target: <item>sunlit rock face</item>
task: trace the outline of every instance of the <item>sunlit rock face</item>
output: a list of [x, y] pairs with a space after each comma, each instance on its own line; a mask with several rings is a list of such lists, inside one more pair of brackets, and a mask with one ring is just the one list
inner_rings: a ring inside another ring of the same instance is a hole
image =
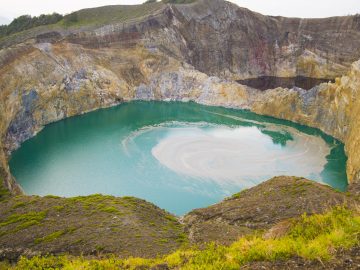
[[[358, 15], [323, 19], [302, 19], [264, 16], [220, 0], [200, 0], [188, 5], [162, 5], [150, 15], [119, 23], [114, 22], [103, 26], [90, 25], [82, 28], [41, 27], [0, 41], [0, 126], [3, 152], [1, 158], [3, 169], [7, 170], [7, 155], [22, 142], [35, 134], [46, 124], [71, 116], [135, 99], [154, 100], [192, 100], [203, 104], [250, 109], [255, 112], [290, 120], [317, 128], [345, 142], [348, 158], [348, 175], [351, 182], [359, 181], [360, 163], [358, 149], [359, 86], [359, 64], [353, 61], [360, 59], [360, 20]], [[285, 77], [303, 76], [321, 78], [338, 78], [335, 83], [323, 84], [308, 91], [279, 88], [263, 92], [238, 84], [232, 80], [256, 77], [263, 75]]]

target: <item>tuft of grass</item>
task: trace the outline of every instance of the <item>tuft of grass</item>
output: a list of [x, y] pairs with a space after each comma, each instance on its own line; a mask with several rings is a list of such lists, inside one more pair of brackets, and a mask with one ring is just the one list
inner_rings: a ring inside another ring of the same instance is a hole
[[16, 203], [12, 206], [12, 208], [13, 210], [24, 206], [26, 205], [25, 202], [18, 202]]
[[9, 197], [10, 195], [10, 193], [6, 188], [1, 185], [0, 190], [0, 200], [3, 200]]
[[159, 239], [158, 242], [158, 243], [162, 244], [160, 243], [167, 243], [170, 241], [168, 239], [162, 238], [163, 239]]
[[40, 222], [41, 221], [45, 218], [46, 214], [46, 212], [44, 211], [42, 212], [29, 212], [25, 214], [14, 214], [10, 216], [4, 221], [0, 223], [0, 227], [6, 226], [10, 224], [17, 223], [22, 223], [30, 221], [36, 221]]
[[184, 244], [188, 242], [188, 238], [186, 234], [184, 233], [180, 233], [182, 234], [179, 234], [176, 240], [179, 244], [180, 243]]
[[53, 209], [57, 211], [61, 211], [66, 207], [62, 205], [56, 205], [58, 206], [54, 206]]
[[55, 240], [68, 233], [71, 233], [75, 231], [77, 229], [74, 227], [70, 227], [64, 230], [56, 231], [52, 233], [40, 238], [36, 238], [34, 241], [35, 244], [37, 244], [45, 242], [50, 242]]
[[60, 237], [66, 233], [66, 231], [64, 230], [60, 230], [62, 231], [57, 231], [41, 238], [36, 238], [34, 241], [35, 244], [38, 244], [44, 242], [50, 242]]
[[30, 212], [23, 214], [15, 214], [11, 215], [4, 221], [0, 223], [0, 228], [1, 228], [14, 224], [18, 224], [14, 227], [16, 228], [10, 228], [12, 229], [0, 233], [0, 236], [3, 235], [16, 232], [27, 228], [31, 226], [38, 225], [40, 225], [42, 220], [46, 217], [47, 212], [45, 211], [41, 211], [43, 212]]
[[61, 198], [59, 196], [51, 195], [48, 195], [44, 196], [44, 198], [47, 198], [52, 199], [50, 198], [56, 199]]
[[176, 223], [174, 222], [177, 222], [177, 218], [174, 216], [169, 214], [168, 213], [165, 217], [168, 221]]
[[101, 210], [103, 212], [109, 213], [113, 213], [122, 214], [118, 209], [112, 206], [106, 206], [108, 207], [103, 207], [98, 209]]
[[230, 197], [224, 199], [227, 200], [238, 199], [249, 189], [243, 189], [243, 190], [230, 196]]
[[305, 214], [298, 218], [289, 221], [291, 225], [283, 237], [266, 239], [258, 234], [241, 238], [230, 246], [224, 246], [211, 243], [203, 249], [187, 248], [180, 249], [169, 255], [154, 259], [136, 258], [120, 259], [113, 257], [102, 259], [71, 258], [64, 256], [34, 257], [30, 259], [22, 257], [18, 264], [9, 269], [45, 269], [49, 268], [56, 269], [146, 269], [160, 265], [166, 265], [171, 269], [238, 269], [243, 265], [255, 261], [268, 261], [285, 260], [294, 256], [299, 256], [311, 260], [317, 259], [325, 261], [331, 258], [336, 249], [347, 249], [359, 244], [360, 228], [360, 215], [343, 207], [336, 207], [327, 213], [309, 216]]

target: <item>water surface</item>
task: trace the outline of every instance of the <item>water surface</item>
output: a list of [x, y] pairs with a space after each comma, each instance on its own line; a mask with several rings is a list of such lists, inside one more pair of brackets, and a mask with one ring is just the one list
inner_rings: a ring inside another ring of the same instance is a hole
[[195, 208], [204, 207], [217, 202], [227, 196], [253, 186], [276, 175], [290, 175], [303, 176], [319, 182], [326, 183], [340, 190], [345, 190], [347, 185], [345, 169], [346, 158], [342, 144], [318, 130], [276, 119], [257, 115], [247, 111], [204, 106], [193, 103], [167, 102], [131, 102], [107, 109], [100, 110], [54, 123], [47, 126], [37, 135], [23, 144], [12, 156], [10, 162], [11, 171], [27, 194], [69, 196], [84, 195], [99, 193], [121, 196], [128, 195], [143, 198], [173, 213], [181, 215]]

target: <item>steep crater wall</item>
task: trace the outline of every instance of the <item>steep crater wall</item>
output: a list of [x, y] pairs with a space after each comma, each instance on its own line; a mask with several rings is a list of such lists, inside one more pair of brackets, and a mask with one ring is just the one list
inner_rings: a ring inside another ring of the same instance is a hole
[[186, 43], [187, 51], [187, 59], [199, 70], [208, 74], [231, 78], [256, 77], [260, 75], [269, 75], [283, 77], [303, 76], [310, 77], [335, 77], [343, 74], [351, 64], [360, 57], [359, 45], [360, 41], [360, 16], [337, 17], [322, 19], [305, 19], [264, 16], [246, 9], [240, 8], [233, 4], [219, 0], [211, 1], [201, 0], [192, 5], [176, 6], [174, 10], [176, 17], [182, 23], [177, 28]]
[[[73, 30], [52, 31], [37, 33], [18, 44], [12, 44], [0, 51], [0, 104], [1, 158], [2, 166], [8, 176], [7, 184], [10, 189], [15, 189], [7, 164], [9, 153], [48, 123], [96, 109], [136, 99], [153, 100], [191, 100], [204, 104], [249, 109], [257, 113], [274, 116], [318, 128], [344, 142], [349, 160], [347, 169], [349, 180], [355, 188], [360, 181], [360, 165], [358, 121], [360, 106], [359, 88], [360, 64], [356, 60], [360, 58], [360, 31], [359, 16], [354, 16], [308, 20], [264, 16], [219, 0], [200, 0], [190, 5], [166, 5], [155, 14], [136, 22], [116, 24]], [[279, 88], [262, 92], [236, 83], [231, 79], [255, 77], [260, 75], [326, 77], [338, 77], [335, 83], [323, 84], [308, 91], [297, 89], [285, 89]]]

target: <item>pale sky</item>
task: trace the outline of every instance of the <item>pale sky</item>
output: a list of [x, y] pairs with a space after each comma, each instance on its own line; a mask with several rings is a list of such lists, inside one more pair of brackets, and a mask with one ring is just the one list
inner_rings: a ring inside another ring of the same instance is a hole
[[[278, 15], [292, 17], [320, 17], [339, 16], [360, 13], [360, 0], [230, 0], [238, 5], [266, 15]], [[4, 23], [18, 16], [25, 14], [29, 14], [33, 16], [42, 14], [46, 14], [56, 12], [63, 14], [69, 13], [80, 9], [107, 5], [126, 4], [139, 4], [146, 0], [60, 0], [0, 0], [0, 24]]]

